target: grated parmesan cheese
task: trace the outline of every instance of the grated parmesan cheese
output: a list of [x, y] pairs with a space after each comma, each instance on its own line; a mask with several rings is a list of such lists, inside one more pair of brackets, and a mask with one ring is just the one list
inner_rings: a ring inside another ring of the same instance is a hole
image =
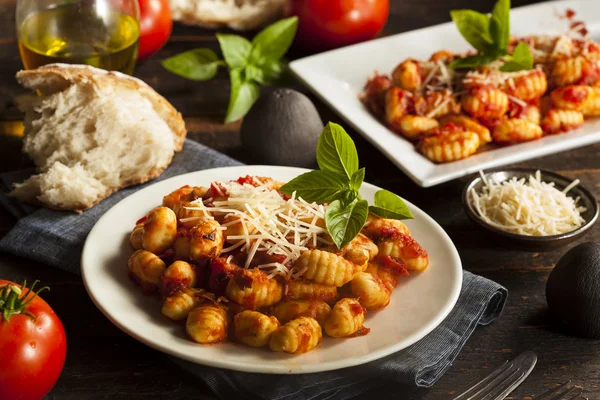
[[[285, 257], [281, 262], [271, 262], [257, 265], [257, 268], [267, 271], [268, 277], [279, 275], [293, 278], [302, 274], [288, 267], [288, 263], [297, 259], [303, 251], [323, 240], [319, 235], [327, 231], [317, 223], [324, 220], [326, 205], [307, 202], [293, 194], [288, 200], [284, 199], [278, 191], [254, 178], [257, 186], [235, 182], [215, 182], [212, 186], [222, 193], [221, 188], [229, 195], [225, 200], [201, 199], [196, 200], [186, 209], [203, 211], [204, 216], [188, 217], [185, 221], [211, 219], [217, 216], [225, 218], [230, 215], [238, 217], [222, 225], [226, 239], [231, 245], [222, 249], [224, 255], [238, 249], [247, 254], [244, 268], [250, 268], [253, 260], [258, 252]], [[227, 228], [232, 225], [241, 223], [242, 234], [228, 235]]]
[[580, 215], [587, 210], [578, 205], [579, 198], [574, 199], [565, 194], [578, 184], [580, 180], [575, 180], [562, 191], [555, 188], [553, 183], [542, 182], [540, 171], [536, 172], [535, 176], [531, 175], [527, 180], [523, 178], [518, 180], [515, 176], [509, 180], [498, 183], [488, 181], [484, 174], [480, 171], [485, 186], [479, 194], [472, 188], [470, 194], [472, 204], [478, 214], [484, 221], [492, 226], [505, 231], [518, 234], [532, 236], [545, 236], [561, 234], [577, 229], [586, 222]]

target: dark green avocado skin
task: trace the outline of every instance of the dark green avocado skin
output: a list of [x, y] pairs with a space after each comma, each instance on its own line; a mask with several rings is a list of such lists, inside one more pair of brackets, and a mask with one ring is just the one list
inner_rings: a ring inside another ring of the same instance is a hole
[[548, 278], [546, 289], [546, 296], [549, 308], [555, 320], [566, 327], [569, 331], [576, 335], [591, 338], [600, 339], [600, 243], [587, 242], [579, 245], [569, 250], [558, 262]]
[[241, 138], [244, 155], [256, 164], [282, 165], [310, 168], [316, 167], [316, 148], [318, 139], [324, 125], [314, 105], [306, 95], [291, 89], [279, 88], [264, 92], [243, 119], [241, 130]]

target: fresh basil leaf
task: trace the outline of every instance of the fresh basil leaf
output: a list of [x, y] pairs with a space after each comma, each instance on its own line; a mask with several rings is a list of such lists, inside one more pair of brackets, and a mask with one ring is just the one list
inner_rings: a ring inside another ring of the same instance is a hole
[[238, 120], [244, 116], [258, 98], [260, 93], [260, 86], [254, 82], [249, 81], [244, 78], [242, 69], [231, 69], [230, 73], [231, 91], [230, 100], [225, 121], [226, 124]]
[[262, 65], [271, 60], [279, 60], [287, 52], [293, 41], [298, 27], [298, 17], [291, 17], [279, 21], [267, 27], [254, 37], [252, 41], [252, 48], [250, 60], [258, 65]]
[[358, 170], [358, 156], [354, 142], [341, 126], [335, 123], [329, 122], [322, 131], [317, 144], [316, 156], [318, 164], [321, 170], [327, 170], [351, 178], [354, 173]]
[[329, 233], [339, 250], [350, 242], [360, 231], [367, 219], [368, 213], [368, 204], [366, 200], [361, 200], [345, 205], [339, 200], [334, 200], [327, 208], [325, 216], [326, 226]]
[[529, 46], [525, 43], [521, 42], [516, 47], [512, 55], [509, 60], [498, 69], [503, 72], [516, 72], [516, 71], [532, 69], [533, 67], [533, 57], [530, 50]]
[[450, 11], [451, 17], [462, 36], [477, 50], [481, 53], [485, 52], [493, 45], [494, 41], [490, 33], [490, 18], [486, 15], [473, 10], [469, 10], [454, 10]]
[[491, 15], [490, 27], [489, 31], [494, 41], [494, 48], [501, 50], [505, 50], [509, 44], [510, 36], [510, 0], [498, 0], [494, 6]]
[[474, 68], [485, 65], [495, 60], [496, 58], [495, 56], [479, 55], [472, 56], [468, 56], [463, 58], [459, 58], [450, 63], [449, 67], [453, 69], [457, 69]]
[[284, 69], [279, 61], [273, 61], [262, 66], [258, 66], [250, 64], [245, 67], [245, 71], [246, 79], [254, 81], [260, 84], [267, 85], [273, 84], [275, 82], [280, 78], [284, 70]]
[[195, 49], [180, 53], [176, 55], [161, 61], [164, 68], [173, 73], [188, 79], [199, 81], [203, 81], [211, 79], [216, 75], [219, 66], [225, 64], [220, 60], [215, 52], [209, 49], [203, 48], [199, 49]]
[[246, 66], [249, 57], [252, 50], [252, 44], [246, 39], [238, 35], [217, 33], [217, 37], [225, 60], [230, 68], [242, 68]]
[[345, 192], [351, 191], [349, 187], [349, 179], [344, 175], [340, 175], [330, 171], [314, 170], [298, 176], [287, 183], [279, 189], [284, 193], [290, 195], [295, 191], [298, 196], [309, 202], [325, 203], [340, 199], [344, 197]]
[[346, 190], [348, 191], [342, 193], [341, 197], [339, 199], [344, 207], [352, 203], [356, 200], [362, 200], [362, 199], [358, 193], [358, 191], [352, 190]]
[[414, 218], [407, 206], [402, 199], [390, 191], [384, 190], [378, 190], [374, 197], [374, 206], [369, 207], [370, 212], [384, 218], [397, 219], [397, 220], [410, 219]]
[[365, 176], [365, 168], [363, 167], [357, 171], [351, 176], [350, 181], [350, 187], [356, 191], [360, 190], [360, 188], [364, 180]]
[[251, 81], [253, 81], [257, 83], [262, 83], [265, 77], [261, 69], [251, 64], [248, 64], [244, 69], [244, 73], [246, 80]]

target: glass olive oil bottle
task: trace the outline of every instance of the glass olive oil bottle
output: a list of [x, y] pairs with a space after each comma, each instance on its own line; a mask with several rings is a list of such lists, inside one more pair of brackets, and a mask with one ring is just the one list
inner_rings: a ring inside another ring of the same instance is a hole
[[140, 30], [137, 20], [130, 15], [106, 8], [100, 10], [98, 6], [88, 6], [75, 2], [38, 10], [27, 16], [18, 28], [18, 41], [22, 60], [26, 69], [32, 69], [45, 64], [58, 63], [85, 64], [108, 70], [115, 70], [132, 75], [137, 58]]

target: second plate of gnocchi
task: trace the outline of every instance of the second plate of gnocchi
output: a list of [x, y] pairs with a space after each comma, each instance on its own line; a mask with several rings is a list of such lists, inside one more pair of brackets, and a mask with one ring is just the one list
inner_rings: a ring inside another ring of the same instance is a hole
[[[600, 142], [600, 88], [600, 70], [597, 59], [600, 52], [600, 3], [594, 1], [565, 0], [541, 3], [513, 9], [510, 13], [510, 29], [513, 36], [506, 49], [510, 53], [521, 43], [526, 43], [533, 56], [533, 69], [502, 73], [496, 61], [474, 68], [450, 69], [451, 62], [472, 53], [473, 49], [462, 36], [454, 23], [447, 23], [377, 39], [293, 61], [289, 67], [301, 80], [414, 181], [424, 187], [432, 186], [483, 170], [503, 166]], [[568, 9], [574, 19], [566, 18]]]
[[[337, 250], [327, 233], [323, 219], [327, 205], [305, 202], [277, 191], [279, 186], [305, 171], [297, 168], [248, 166], [201, 171], [172, 178], [145, 188], [118, 203], [100, 219], [87, 238], [82, 257], [82, 273], [88, 293], [102, 312], [126, 333], [158, 350], [200, 364], [241, 371], [265, 373], [309, 373], [348, 367], [377, 359], [409, 346], [434, 329], [452, 309], [458, 297], [462, 281], [462, 267], [456, 249], [442, 228], [421, 210], [407, 203], [415, 219], [401, 222], [371, 215], [361, 232], [343, 248]], [[365, 183], [361, 190], [361, 197], [371, 201], [378, 188]]]

